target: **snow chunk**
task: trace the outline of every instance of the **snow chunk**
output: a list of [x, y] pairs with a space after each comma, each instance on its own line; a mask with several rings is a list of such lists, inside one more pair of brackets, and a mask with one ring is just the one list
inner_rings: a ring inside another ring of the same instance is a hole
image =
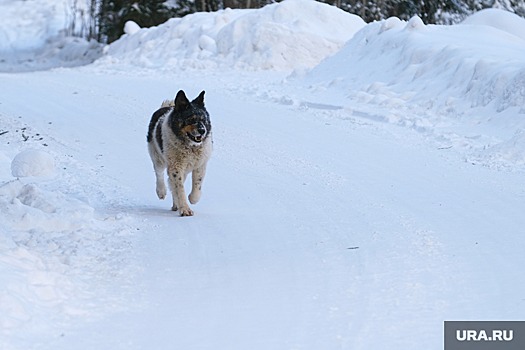
[[419, 16], [416, 15], [411, 18], [410, 19], [405, 27], [409, 30], [419, 30], [425, 28], [425, 25]]
[[132, 35], [138, 32], [141, 28], [136, 22], [132, 21], [127, 21], [124, 26], [124, 30], [125, 34]]
[[26, 177], [33, 176], [37, 177], [44, 176], [48, 176], [54, 174], [55, 170], [55, 162], [52, 156], [42, 150], [29, 149], [18, 154], [13, 160], [11, 164], [11, 172], [14, 177]]

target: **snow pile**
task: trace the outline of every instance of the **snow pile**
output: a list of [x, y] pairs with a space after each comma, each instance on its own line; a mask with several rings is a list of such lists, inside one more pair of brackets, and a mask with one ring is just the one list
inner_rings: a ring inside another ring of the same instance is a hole
[[[87, 201], [92, 200], [87, 192], [95, 193], [92, 187], [101, 187], [100, 183], [85, 180], [90, 173], [80, 168], [61, 151], [57, 153], [57, 144], [48, 139], [45, 151], [39, 140], [48, 136], [40, 134], [38, 139], [30, 137], [33, 131], [30, 127], [23, 127], [26, 139], [16, 131], [20, 130], [20, 122], [2, 114], [3, 126], [0, 147], [0, 287], [0, 349], [15, 349], [9, 345], [16, 339], [20, 349], [33, 348], [40, 338], [59, 333], [61, 323], [80, 317], [87, 319], [124, 308], [107, 289], [108, 282], [118, 278], [120, 285], [125, 286], [132, 273], [126, 263], [130, 247], [131, 230], [126, 216], [122, 214], [104, 214], [99, 212]], [[92, 299], [101, 300], [105, 306], [93, 306]], [[68, 171], [58, 171], [64, 168]]]
[[2, 16], [0, 23], [0, 52], [8, 52], [39, 48], [50, 38], [58, 35], [65, 25], [65, 16], [67, 9], [67, 3], [64, 1], [43, 1], [29, 0], [27, 1], [4, 1], [0, 2], [0, 12]]
[[[452, 109], [458, 113], [465, 112], [474, 107], [492, 104], [499, 111], [512, 107], [524, 108], [525, 92], [522, 87], [525, 82], [525, 64], [523, 60], [525, 49], [525, 40], [517, 36], [491, 26], [473, 24], [448, 26], [425, 26], [417, 16], [406, 22], [394, 18], [370, 24], [358, 33], [342, 50], [313, 69], [308, 76], [310, 82], [345, 90], [349, 92], [351, 97], [356, 97], [356, 93], [350, 93], [359, 89], [360, 99], [376, 98], [379, 93], [385, 97], [380, 103], [385, 103], [389, 97], [396, 97], [402, 100], [422, 104], [435, 111], [449, 113]], [[492, 10], [488, 15], [497, 19], [510, 16], [514, 19], [515, 33], [525, 32], [525, 21], [515, 15], [499, 10]], [[476, 16], [466, 22], [476, 24]]]
[[[105, 279], [115, 278], [126, 270], [122, 265], [122, 252], [128, 243], [123, 237], [129, 234], [121, 225], [97, 219], [94, 208], [54, 188], [50, 190], [45, 188], [49, 183], [24, 183], [21, 179], [0, 183], [0, 265], [0, 310], [0, 337], [22, 333], [27, 333], [26, 327], [46, 333], [56, 324], [50, 320], [54, 314], [56, 318], [65, 317], [97, 315], [105, 310], [92, 309], [85, 301], [96, 295], [101, 291], [86, 289], [86, 285], [97, 281], [102, 289]], [[34, 320], [47, 321], [48, 324], [36, 324]]]
[[303, 76], [290, 78], [299, 84], [308, 86], [319, 102], [333, 104], [341, 108], [354, 109], [357, 105], [371, 115], [378, 114], [372, 110], [379, 107], [389, 112], [381, 120], [436, 134], [445, 145], [460, 145], [464, 147], [490, 148], [513, 137], [518, 130], [525, 128], [525, 55], [525, 20], [513, 14], [500, 10], [490, 10], [475, 14], [462, 24], [450, 26], [424, 25], [420, 18], [414, 17], [406, 22], [394, 17], [383, 21], [371, 23], [358, 32], [337, 54], [328, 58]]
[[58, 67], [75, 67], [90, 64], [102, 55], [102, 45], [93, 40], [89, 41], [76, 37], [71, 37], [59, 35], [46, 41], [42, 46], [38, 48], [19, 51], [0, 52], [0, 72], [22, 72], [42, 70], [46, 70]]
[[94, 41], [87, 41], [78, 37], [65, 36], [65, 28], [68, 23], [69, 1], [38, 0], [19, 1], [5, 0], [0, 2], [0, 12], [2, 16], [0, 23], [0, 72], [9, 72], [43, 70], [55, 67], [68, 67], [84, 65], [92, 62], [102, 55], [102, 45]]
[[159, 68], [170, 69], [232, 67], [248, 69], [265, 69], [286, 70], [298, 67], [313, 67], [324, 58], [333, 54], [365, 24], [361, 18], [331, 6], [311, 0], [288, 0], [255, 10], [234, 10], [228, 9], [211, 13], [198, 13], [171, 20], [157, 27], [127, 31], [135, 34], [128, 34], [109, 46], [106, 57], [99, 63], [124, 63], [149, 68]]
[[13, 177], [47, 176], [52, 175], [55, 169], [55, 163], [53, 157], [41, 150], [29, 149], [18, 154], [13, 160], [11, 164], [11, 169]]
[[85, 226], [86, 222], [93, 218], [94, 209], [86, 204], [72, 198], [70, 198], [59, 192], [50, 192], [40, 189], [37, 184], [24, 184], [19, 181], [15, 181], [6, 183], [0, 187], [0, 195], [2, 199], [0, 203], [2, 210], [2, 220], [3, 224], [17, 230], [33, 230], [37, 229], [43, 232], [47, 232], [71, 230], [76, 230]]

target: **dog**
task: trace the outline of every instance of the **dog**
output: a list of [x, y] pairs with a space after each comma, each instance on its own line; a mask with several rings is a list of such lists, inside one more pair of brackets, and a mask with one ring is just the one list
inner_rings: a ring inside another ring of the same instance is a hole
[[192, 172], [192, 189], [188, 197], [191, 204], [195, 204], [200, 200], [202, 184], [205, 176], [207, 163], [212, 153], [212, 130], [209, 115], [204, 104], [204, 90], [191, 103], [181, 89], [177, 94], [174, 101], [164, 101], [159, 109], [153, 113], [149, 126], [147, 136], [148, 151], [152, 161], [156, 177], [156, 192], [159, 199], [164, 199], [167, 193], [164, 178], [164, 171], [167, 170], [168, 180], [173, 199], [172, 211], [179, 211], [180, 216], [190, 216], [194, 214], [187, 203], [184, 185], [187, 175]]

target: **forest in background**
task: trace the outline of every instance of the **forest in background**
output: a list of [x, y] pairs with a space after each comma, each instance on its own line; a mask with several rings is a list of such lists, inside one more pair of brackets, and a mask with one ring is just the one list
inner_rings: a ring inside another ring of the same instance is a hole
[[[226, 8], [258, 8], [280, 0], [127, 0], [69, 0], [69, 19], [67, 25], [67, 34], [96, 40], [102, 43], [110, 43], [118, 39], [124, 32], [124, 24], [128, 21], [134, 21], [141, 27], [150, 27], [160, 24], [173, 17], [181, 17], [195, 12], [210, 11], [216, 11]], [[525, 1], [521, 0], [435, 0], [431, 1], [419, 0], [317, 0], [340, 8], [346, 11], [357, 15], [367, 22], [384, 19], [394, 16], [406, 21], [412, 16], [417, 15], [427, 24], [452, 24], [457, 23], [472, 13], [487, 8], [498, 8], [515, 13], [521, 17], [525, 17]]]

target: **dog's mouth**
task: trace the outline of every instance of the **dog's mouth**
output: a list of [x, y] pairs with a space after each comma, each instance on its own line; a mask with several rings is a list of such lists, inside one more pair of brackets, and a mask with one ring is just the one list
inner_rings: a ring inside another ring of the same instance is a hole
[[197, 143], [201, 143], [203, 139], [203, 136], [201, 135], [192, 135], [191, 133], [187, 133], [188, 138], [194, 142]]

